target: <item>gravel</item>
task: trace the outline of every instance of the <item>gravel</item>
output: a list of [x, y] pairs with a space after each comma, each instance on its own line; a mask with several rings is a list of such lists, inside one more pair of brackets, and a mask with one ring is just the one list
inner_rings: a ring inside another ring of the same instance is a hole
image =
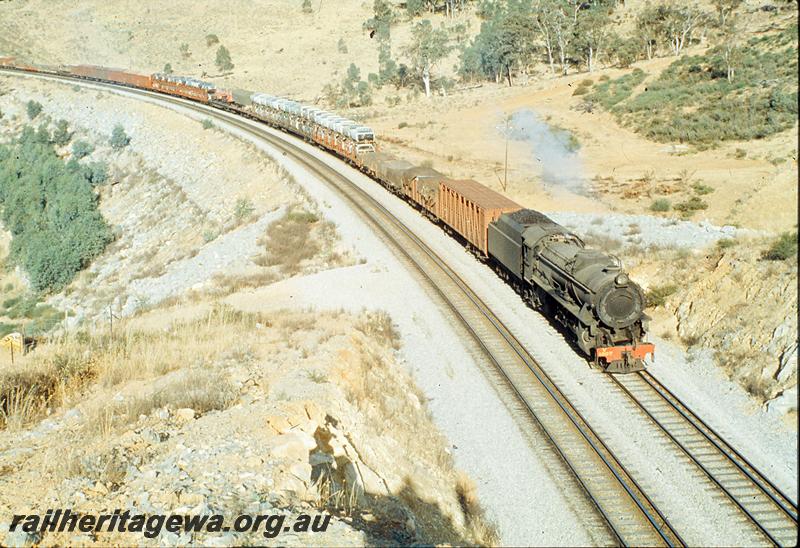
[[747, 229], [739, 229], [733, 226], [716, 226], [707, 221], [696, 222], [643, 215], [605, 214], [601, 215], [560, 211], [546, 212], [551, 218], [581, 236], [601, 236], [617, 240], [624, 245], [634, 245], [642, 247], [700, 249], [713, 244], [722, 239], [731, 239], [755, 236], [758, 232]]
[[129, 289], [130, 296], [122, 308], [122, 315], [129, 315], [135, 312], [143, 303], [154, 304], [172, 296], [179, 295], [190, 289], [199, 290], [209, 283], [216, 274], [224, 274], [237, 269], [243, 269], [251, 265], [251, 257], [259, 251], [258, 240], [263, 234], [269, 224], [283, 215], [284, 207], [261, 216], [254, 222], [239, 228], [221, 236], [205, 246], [193, 257], [171, 263], [167, 267], [165, 274], [155, 278], [136, 279], [131, 282]]

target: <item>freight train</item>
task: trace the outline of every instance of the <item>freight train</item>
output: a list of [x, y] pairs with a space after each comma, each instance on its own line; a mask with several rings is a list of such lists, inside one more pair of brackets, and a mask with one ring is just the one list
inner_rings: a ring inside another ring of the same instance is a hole
[[654, 345], [645, 341], [648, 318], [644, 312], [645, 303], [642, 289], [630, 279], [616, 256], [587, 248], [580, 238], [543, 214], [523, 207], [493, 190], [473, 180], [453, 179], [431, 168], [418, 166], [379, 151], [373, 130], [359, 123], [324, 110], [283, 97], [237, 89], [227, 90], [194, 78], [165, 74], [142, 75], [127, 71], [89, 65], [46, 67], [20, 63], [9, 57], [0, 57], [0, 68], [67, 76], [150, 90], [199, 102], [252, 118], [308, 141], [342, 158], [411, 204], [485, 261], [531, 305], [566, 331], [573, 344], [605, 371], [612, 373], [625, 373], [644, 369], [646, 358], [654, 355]]

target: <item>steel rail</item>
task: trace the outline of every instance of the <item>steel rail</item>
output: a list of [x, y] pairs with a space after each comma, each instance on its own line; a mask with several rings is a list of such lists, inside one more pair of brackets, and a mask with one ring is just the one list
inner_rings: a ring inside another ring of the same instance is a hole
[[725, 496], [769, 542], [777, 546], [796, 546], [798, 537], [797, 504], [763, 474], [748, 460], [650, 372], [642, 371], [624, 378], [612, 377], [613, 381], [669, 439]]
[[[455, 272], [399, 219], [368, 193], [337, 170], [303, 150], [282, 132], [281, 137], [220, 109], [153, 92], [106, 82], [91, 81], [93, 85], [115, 88], [173, 103], [223, 120], [257, 138], [263, 139], [292, 157], [329, 184], [334, 186], [375, 229], [389, 239], [428, 281], [502, 374], [582, 487], [620, 544], [684, 546], [685, 542], [602, 439], [522, 344], [459, 275]], [[47, 74], [46, 77], [80, 82], [84, 80], [57, 74]], [[392, 231], [400, 234], [413, 245], [409, 247], [403, 245]], [[483, 334], [488, 324], [493, 333]], [[532, 373], [539, 383], [530, 383]], [[574, 452], [589, 459], [575, 458]], [[549, 409], [544, 409], [544, 401], [549, 401]], [[448, 279], [450, 288], [441, 287]], [[523, 367], [527, 374], [521, 377]], [[381, 220], [370, 211], [378, 213]]]

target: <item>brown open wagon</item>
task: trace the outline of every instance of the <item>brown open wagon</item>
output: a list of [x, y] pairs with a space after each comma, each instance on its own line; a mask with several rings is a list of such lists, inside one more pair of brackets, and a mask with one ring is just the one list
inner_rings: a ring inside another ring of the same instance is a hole
[[69, 73], [79, 76], [100, 80], [118, 82], [141, 88], [147, 89], [151, 89], [151, 76], [134, 73], [123, 70], [90, 65], [77, 65], [68, 67]]
[[482, 255], [487, 255], [488, 249], [487, 241], [489, 224], [505, 213], [522, 209], [522, 207], [503, 195], [473, 180], [460, 180], [444, 179], [440, 181], [437, 208], [437, 216], [474, 247], [481, 251]]

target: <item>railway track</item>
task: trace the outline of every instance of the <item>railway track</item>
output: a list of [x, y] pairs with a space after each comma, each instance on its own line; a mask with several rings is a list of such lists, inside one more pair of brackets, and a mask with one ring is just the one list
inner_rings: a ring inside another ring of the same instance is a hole
[[796, 546], [798, 539], [798, 505], [793, 501], [767, 478], [716, 431], [699, 417], [693, 410], [649, 372], [644, 372], [623, 376], [611, 376], [612, 380], [663, 433], [677, 449], [683, 453], [745, 518], [768, 542], [778, 546]]
[[[340, 193], [382, 239], [390, 243], [402, 260], [418, 272], [471, 337], [525, 410], [574, 477], [607, 527], [610, 542], [621, 545], [648, 546], [684, 546], [684, 541], [600, 436], [513, 334], [458, 274], [387, 209], [356, 184], [321, 160], [310, 155], [290, 138], [251, 123], [241, 118], [214, 108], [146, 91], [92, 81], [92, 85], [123, 89], [129, 93], [152, 97], [217, 118], [269, 144], [293, 159]], [[76, 81], [72, 78], [48, 75], [47, 78]]]

